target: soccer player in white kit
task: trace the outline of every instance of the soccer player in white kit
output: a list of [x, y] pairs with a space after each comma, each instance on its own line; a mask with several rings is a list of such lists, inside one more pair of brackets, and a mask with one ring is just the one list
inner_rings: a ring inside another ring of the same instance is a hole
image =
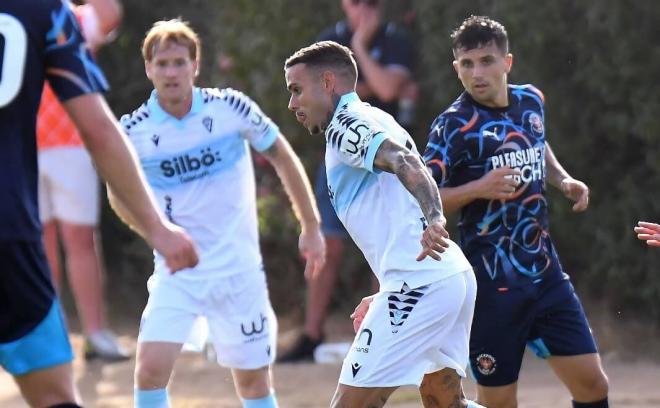
[[340, 220], [363, 253], [380, 284], [380, 291], [359, 307], [362, 311], [371, 302], [343, 364], [338, 386], [332, 402], [332, 407], [382, 407], [396, 387], [404, 385], [418, 385], [425, 407], [451, 407], [478, 406], [464, 398], [461, 386], [468, 360], [468, 342], [476, 293], [476, 282], [471, 266], [456, 244], [448, 239], [438, 189], [423, 164], [411, 137], [390, 115], [361, 101], [355, 91], [357, 71], [352, 51], [332, 41], [322, 41], [297, 51], [285, 63], [286, 85], [291, 95], [288, 108], [295, 112], [297, 120], [314, 135], [326, 134], [325, 160], [330, 198]]
[[200, 252], [200, 263], [195, 267], [172, 275], [166, 269], [161, 256], [156, 251], [154, 273], [148, 281], [149, 299], [143, 314], [139, 336], [135, 377], [135, 407], [169, 407], [167, 388], [175, 360], [198, 318], [206, 318], [219, 364], [231, 368], [237, 393], [247, 408], [277, 408], [270, 377], [270, 365], [275, 360], [277, 324], [269, 299], [258, 241], [255, 183], [250, 152], [250, 146], [265, 156], [275, 168], [284, 185], [302, 229], [299, 244], [301, 253], [307, 260], [306, 277], [320, 270], [324, 259], [324, 242], [319, 226], [319, 217], [309, 183], [299, 160], [276, 126], [249, 97], [232, 89], [204, 89], [193, 86], [198, 70], [200, 45], [196, 33], [181, 20], [158, 21], [147, 34], [142, 49], [147, 75], [155, 88], [148, 100], [134, 112], [122, 117], [121, 122], [138, 155], [146, 176], [165, 215], [173, 222], [188, 229]]

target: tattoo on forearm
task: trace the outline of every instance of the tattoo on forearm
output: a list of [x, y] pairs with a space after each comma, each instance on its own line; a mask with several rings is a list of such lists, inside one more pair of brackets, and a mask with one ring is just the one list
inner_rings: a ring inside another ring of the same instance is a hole
[[409, 192], [416, 198], [425, 217], [428, 223], [432, 223], [442, 215], [442, 206], [438, 190], [418, 158], [413, 155], [408, 155], [400, 160], [401, 164], [398, 168], [396, 172], [399, 179]]

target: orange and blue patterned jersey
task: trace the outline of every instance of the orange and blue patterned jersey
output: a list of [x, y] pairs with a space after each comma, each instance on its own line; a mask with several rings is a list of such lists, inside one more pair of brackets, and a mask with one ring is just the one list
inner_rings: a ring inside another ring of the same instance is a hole
[[544, 95], [532, 85], [508, 85], [508, 107], [492, 108], [480, 105], [466, 91], [443, 113], [433, 122], [424, 158], [439, 188], [459, 186], [481, 178], [490, 171], [502, 167], [518, 169], [521, 173], [516, 177], [519, 184], [512, 198], [505, 200], [476, 199], [462, 207], [459, 225], [461, 247], [475, 269], [479, 283], [491, 284], [502, 290], [512, 287], [565, 278], [549, 234], [548, 205], [545, 195], [545, 152]]
[[47, 78], [55, 94], [62, 101], [84, 94], [98, 92], [107, 86], [105, 79], [89, 53], [84, 41], [77, 21], [68, 3], [60, 0], [1, 0], [0, 5], [0, 124], [0, 210], [0, 241], [37, 241], [41, 236], [38, 212], [37, 187], [37, 159], [35, 133], [36, 120], [44, 79]]

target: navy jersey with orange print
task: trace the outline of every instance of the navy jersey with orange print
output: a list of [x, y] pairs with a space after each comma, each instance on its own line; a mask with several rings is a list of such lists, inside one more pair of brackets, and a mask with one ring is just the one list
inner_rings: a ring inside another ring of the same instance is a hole
[[61, 101], [77, 96], [106, 89], [105, 79], [89, 54], [76, 19], [68, 3], [60, 0], [1, 0], [0, 5], [0, 198], [0, 300], [0, 342], [6, 342], [20, 337], [35, 327], [51, 309], [55, 297], [43, 251], [38, 211], [37, 186], [36, 117], [45, 76]]
[[534, 283], [566, 279], [549, 234], [548, 217], [548, 206], [545, 196], [545, 155], [544, 98], [540, 91], [531, 85], [508, 85], [508, 107], [490, 108], [477, 103], [466, 91], [443, 113], [433, 123], [424, 159], [439, 187], [456, 187], [481, 178], [489, 171], [503, 167], [518, 169], [521, 174], [516, 177], [520, 183], [512, 198], [507, 200], [474, 200], [462, 208], [459, 226], [461, 247], [475, 269], [480, 284], [494, 285], [502, 290]]

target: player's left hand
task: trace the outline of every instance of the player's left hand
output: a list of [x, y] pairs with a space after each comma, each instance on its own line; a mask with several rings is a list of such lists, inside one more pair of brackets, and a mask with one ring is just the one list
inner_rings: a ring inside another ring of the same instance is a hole
[[325, 253], [326, 249], [325, 240], [319, 227], [307, 229], [306, 231], [304, 228], [299, 238], [299, 249], [300, 253], [306, 261], [304, 273], [305, 278], [308, 280], [316, 278], [325, 263]]
[[354, 332], [357, 333], [369, 309], [370, 304], [372, 303], [376, 294], [366, 297], [364, 297], [361, 301], [356, 307], [352, 314], [350, 316], [351, 319], [353, 319], [353, 324]]
[[436, 260], [441, 260], [440, 254], [444, 252], [449, 246], [447, 239], [449, 238], [449, 233], [445, 230], [446, 220], [443, 216], [442, 219], [433, 223], [429, 224], [423, 233], [420, 242], [422, 246], [422, 250], [416, 259], [417, 261], [421, 261], [429, 256]]
[[568, 177], [561, 181], [560, 189], [567, 198], [575, 202], [572, 208], [574, 212], [581, 212], [587, 209], [589, 202], [589, 189], [587, 185], [581, 181]]
[[660, 224], [653, 223], [641, 221], [639, 221], [638, 226], [634, 228], [635, 231], [639, 240], [646, 241], [647, 245], [656, 247], [660, 247]]

